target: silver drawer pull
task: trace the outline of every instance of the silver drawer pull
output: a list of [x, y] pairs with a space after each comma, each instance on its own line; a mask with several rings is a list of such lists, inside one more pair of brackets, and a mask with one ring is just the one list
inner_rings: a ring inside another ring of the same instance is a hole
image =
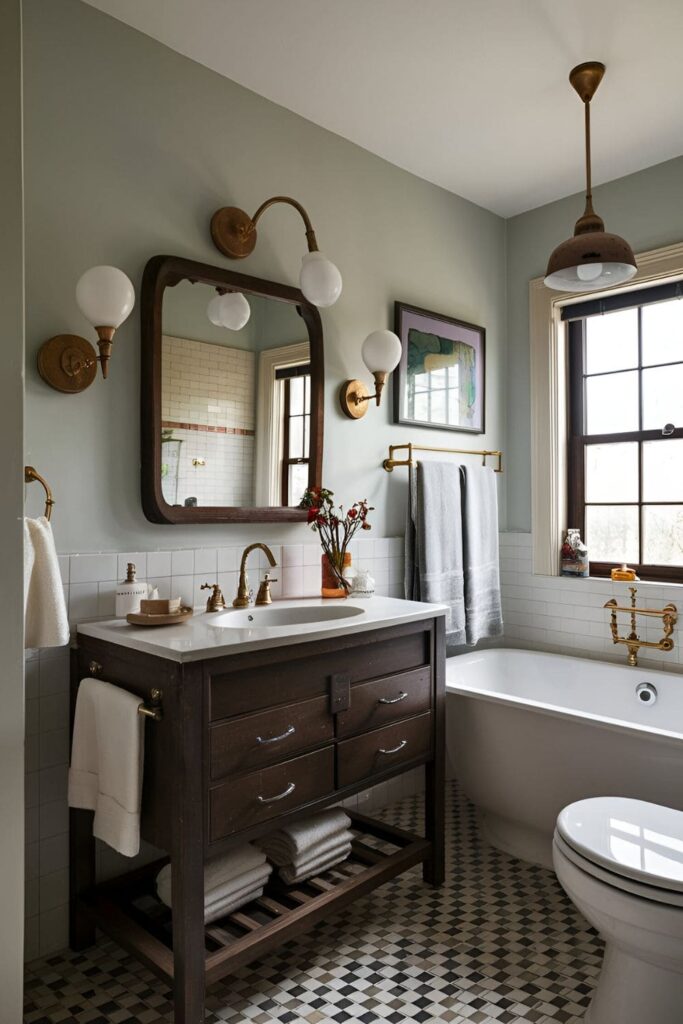
[[259, 736], [256, 737], [256, 742], [261, 745], [269, 744], [281, 741], [294, 734], [296, 730], [294, 726], [290, 725], [284, 733], [276, 736], [266, 738]]
[[388, 754], [393, 754], [398, 752], [406, 746], [408, 741], [404, 738], [396, 747], [387, 749], [383, 748], [379, 748], [378, 753], [385, 755]]
[[384, 705], [390, 705], [398, 703], [404, 700], [408, 697], [408, 693], [401, 691], [397, 697], [393, 698], [384, 697], [378, 699], [378, 703]]
[[260, 803], [264, 804], [268, 804], [282, 800], [291, 795], [295, 791], [296, 787], [295, 783], [290, 782], [284, 791], [281, 793], [272, 797], [266, 798], [260, 795], [257, 798]]

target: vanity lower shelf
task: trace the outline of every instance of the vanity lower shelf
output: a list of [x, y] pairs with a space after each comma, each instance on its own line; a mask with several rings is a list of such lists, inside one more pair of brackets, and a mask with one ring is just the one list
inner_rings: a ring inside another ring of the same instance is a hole
[[[350, 856], [341, 864], [299, 884], [288, 886], [272, 875], [263, 896], [226, 916], [205, 926], [205, 983], [212, 984], [247, 963], [259, 958], [385, 882], [427, 859], [431, 849], [431, 842], [414, 834], [361, 814], [350, 812], [354, 837]], [[80, 898], [80, 907], [100, 929], [136, 956], [164, 980], [174, 981], [172, 913], [156, 896], [154, 880], [165, 859], [101, 886]]]

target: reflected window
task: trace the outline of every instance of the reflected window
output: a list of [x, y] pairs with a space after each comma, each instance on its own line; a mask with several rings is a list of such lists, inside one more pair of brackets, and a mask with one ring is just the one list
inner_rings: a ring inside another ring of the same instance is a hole
[[311, 396], [311, 382], [310, 363], [281, 368], [276, 371], [276, 379], [281, 389], [282, 426], [281, 505], [293, 507], [298, 506], [308, 485], [309, 477]]
[[565, 307], [562, 316], [568, 323], [569, 380], [568, 525], [581, 529], [588, 546], [592, 575], [608, 575], [613, 566], [627, 561], [643, 579], [683, 581], [683, 297], [683, 281], [614, 295]]

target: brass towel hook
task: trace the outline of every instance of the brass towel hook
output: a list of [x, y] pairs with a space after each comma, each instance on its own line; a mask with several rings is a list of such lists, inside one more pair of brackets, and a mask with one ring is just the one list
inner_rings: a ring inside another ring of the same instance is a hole
[[52, 508], [55, 503], [51, 489], [44, 478], [38, 473], [34, 467], [30, 466], [25, 466], [24, 471], [24, 475], [25, 483], [29, 483], [35, 481], [39, 482], [45, 490], [45, 516], [49, 522], [51, 518]]
[[157, 688], [153, 688], [150, 692], [150, 701], [149, 706], [143, 702], [138, 706], [138, 714], [151, 718], [158, 722], [162, 720], [163, 716], [163, 712], [161, 704], [161, 700], [163, 695], [161, 690]]

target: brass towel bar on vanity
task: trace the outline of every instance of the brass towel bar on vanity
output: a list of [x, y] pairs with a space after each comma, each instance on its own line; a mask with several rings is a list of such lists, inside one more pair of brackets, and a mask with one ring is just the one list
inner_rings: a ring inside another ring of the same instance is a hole
[[[411, 443], [389, 445], [389, 457], [382, 462], [383, 468], [388, 472], [392, 472], [396, 466], [406, 466], [411, 467], [415, 465], [413, 455], [414, 451], [432, 452], [452, 454], [478, 455], [482, 457], [482, 463], [485, 467], [488, 456], [498, 458], [498, 463], [493, 472], [503, 473], [502, 462], [503, 451], [497, 450], [477, 450], [424, 446]], [[395, 452], [407, 449], [408, 459], [395, 459]]]
[[[139, 704], [137, 710], [139, 715], [150, 718], [157, 722], [161, 721], [163, 717], [162, 698], [163, 694], [161, 690], [153, 687], [150, 691], [149, 705], [143, 702]], [[89, 671], [91, 676], [97, 677], [102, 670], [102, 665], [93, 659], [89, 664]]]
[[24, 466], [24, 479], [26, 484], [35, 481], [40, 483], [44, 489], [45, 493], [45, 516], [48, 521], [51, 519], [52, 509], [55, 503], [51, 489], [46, 481], [37, 471], [33, 466]]

